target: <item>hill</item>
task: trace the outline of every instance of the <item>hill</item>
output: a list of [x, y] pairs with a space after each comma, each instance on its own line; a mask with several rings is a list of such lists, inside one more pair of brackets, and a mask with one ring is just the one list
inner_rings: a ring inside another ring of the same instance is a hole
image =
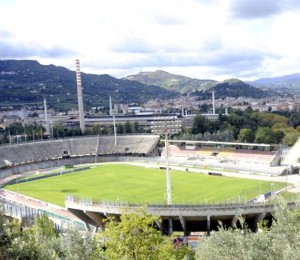
[[[59, 66], [51, 65], [42, 65], [36, 61], [32, 60], [0, 60], [0, 104], [23, 103], [34, 102], [42, 102], [45, 97], [48, 104], [52, 107], [62, 110], [73, 108], [77, 109], [77, 93], [75, 72]], [[115, 78], [109, 75], [101, 75], [81, 73], [83, 90], [84, 105], [86, 109], [96, 106], [108, 106], [109, 95], [111, 95], [114, 102], [121, 103], [142, 103], [155, 98], [167, 99], [177, 97], [179, 93], [161, 88], [157, 86], [148, 86], [144, 84], [127, 80]]]
[[158, 70], [153, 72], [141, 72], [135, 75], [127, 76], [126, 79], [140, 82], [144, 84], [151, 85], [155, 85], [171, 90], [175, 90], [183, 94], [190, 93], [199, 96], [203, 99], [211, 98], [211, 92], [213, 89], [216, 93], [216, 98], [235, 97], [244, 97], [259, 98], [263, 98], [269, 95], [270, 93], [262, 90], [244, 82], [240, 80], [236, 79], [229, 79], [222, 82], [218, 82], [214, 80], [208, 80], [194, 79], [183, 76], [171, 74], [164, 71]]
[[233, 97], [237, 98], [239, 97], [256, 98], [258, 99], [263, 98], [271, 94], [269, 93], [271, 92], [265, 91], [250, 85], [238, 79], [229, 79], [224, 81], [216, 83], [209, 89], [205, 91], [198, 91], [193, 94], [196, 95], [200, 97], [200, 99], [210, 99], [211, 97], [211, 91], [215, 91], [215, 97], [223, 99], [227, 97]]
[[296, 74], [292, 74], [279, 77], [267, 78], [262, 78], [254, 81], [248, 82], [251, 84], [258, 87], [263, 88], [269, 88], [273, 90], [281, 89], [285, 88], [286, 89], [290, 89], [299, 90], [300, 88], [300, 73], [294, 73]]
[[158, 70], [153, 72], [141, 72], [135, 75], [131, 75], [126, 77], [125, 79], [133, 81], [137, 81], [150, 86], [152, 85], [159, 86], [168, 90], [174, 90], [179, 92], [182, 94], [189, 93], [202, 90], [209, 88], [210, 84], [217, 82], [213, 80], [208, 80], [196, 79], [183, 76], [179, 75], [172, 74], [161, 70]]

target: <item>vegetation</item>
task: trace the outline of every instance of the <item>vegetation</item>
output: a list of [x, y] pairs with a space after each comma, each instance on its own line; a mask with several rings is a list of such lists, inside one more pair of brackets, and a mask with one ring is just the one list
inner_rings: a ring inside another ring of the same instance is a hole
[[[10, 141], [14, 143], [41, 140], [50, 137], [45, 135], [46, 129], [42, 125], [34, 124], [24, 126], [20, 123], [16, 123], [4, 128], [0, 127], [0, 144], [10, 143]], [[83, 135], [81, 132], [80, 127], [70, 127], [66, 128], [60, 124], [55, 124], [51, 130], [52, 138], [56, 139], [68, 137], [79, 136]], [[144, 133], [144, 129], [140, 126], [138, 122], [131, 123], [128, 121], [124, 124], [116, 124], [117, 134], [125, 134]], [[114, 134], [113, 126], [100, 126], [100, 124], [96, 124], [90, 129], [86, 129], [84, 135], [103, 135]]]
[[250, 106], [246, 111], [236, 110], [231, 110], [229, 115], [225, 116], [220, 113], [217, 121], [212, 121], [199, 114], [195, 116], [192, 128], [191, 130], [186, 130], [177, 138], [182, 139], [207, 140], [218, 141], [234, 141], [254, 143], [283, 144], [293, 145], [300, 135], [300, 113], [292, 113], [280, 114], [268, 112], [263, 112], [253, 111]]
[[98, 240], [100, 243], [100, 252], [101, 252], [110, 259], [147, 259], [151, 260], [162, 259], [183, 259], [187, 256], [187, 259], [193, 259], [194, 252], [186, 246], [176, 247], [172, 244], [172, 238], [164, 236], [155, 228], [155, 221], [160, 219], [156, 216], [147, 215], [145, 208], [141, 208], [134, 212], [123, 212], [120, 221], [117, 221], [113, 218], [109, 218], [106, 225], [105, 231], [98, 234]]
[[[64, 206], [64, 202], [66, 194], [71, 194], [82, 197], [88, 197], [97, 200], [116, 200], [140, 203], [153, 202], [158, 202], [163, 203], [165, 196], [165, 170], [153, 169], [135, 166], [118, 164], [107, 164], [84, 171], [53, 177], [6, 186], [6, 189], [13, 190], [29, 196], [59, 205]], [[251, 199], [265, 192], [270, 191], [271, 182], [246, 179], [210, 176], [198, 173], [175, 171], [172, 170], [172, 201], [175, 203], [202, 203], [225, 202], [226, 199], [239, 198], [243, 200]], [[284, 187], [285, 183], [274, 183], [275, 189], [279, 189]]]
[[53, 227], [53, 222], [45, 215], [40, 216], [33, 225], [27, 225], [22, 227], [20, 223], [4, 218], [3, 211], [0, 211], [0, 252], [0, 259], [30, 259], [34, 260], [43, 259], [52, 260], [57, 259], [73, 260], [92, 259], [122, 259], [126, 260], [137, 259], [147, 259], [151, 260], [160, 259], [194, 259], [194, 252], [186, 246], [174, 247], [172, 237], [162, 236], [160, 232], [155, 228], [155, 221], [159, 218], [145, 214], [145, 210], [141, 208], [136, 212], [125, 212], [121, 218], [121, 222], [116, 222], [113, 218], [108, 219], [106, 230], [99, 233], [95, 236], [88, 232], [80, 232], [74, 228], [69, 228], [60, 232], [55, 231]]
[[131, 75], [126, 77], [127, 80], [137, 81], [150, 86], [153, 85], [161, 87], [165, 89], [178, 91], [182, 94], [194, 92], [194, 91], [205, 90], [212, 86], [216, 84], [217, 82], [213, 80], [207, 80], [195, 79], [183, 76], [173, 74], [160, 70], [152, 72], [141, 72], [135, 75]]
[[152, 72], [141, 72], [135, 75], [131, 75], [126, 77], [126, 79], [137, 81], [150, 86], [151, 85], [159, 86], [166, 89], [171, 90], [176, 90], [182, 94], [191, 93], [194, 95], [198, 96], [198, 98], [202, 100], [211, 98], [211, 92], [213, 89], [216, 93], [216, 98], [237, 97], [242, 97], [263, 98], [270, 95], [271, 93], [252, 86], [240, 80], [236, 79], [232, 79], [226, 80], [222, 82], [218, 82], [213, 80], [206, 80], [196, 79], [178, 75], [171, 74], [164, 71], [159, 70]]
[[164, 236], [155, 228], [155, 222], [160, 218], [146, 214], [145, 207], [133, 212], [125, 211], [118, 222], [113, 218], [108, 218], [105, 230], [93, 236], [88, 232], [81, 233], [75, 229], [69, 229], [58, 232], [53, 229], [53, 223], [43, 214], [33, 225], [24, 226], [15, 221], [5, 219], [2, 211], [0, 211], [0, 259], [92, 259], [122, 259], [126, 260], [133, 259], [192, 259], [219, 260], [224, 259], [243, 260], [254, 259], [267, 260], [271, 259], [278, 260], [284, 259], [295, 260], [299, 259], [300, 251], [299, 235], [300, 231], [300, 206], [298, 202], [291, 210], [283, 199], [279, 199], [276, 204], [271, 227], [263, 221], [259, 224], [259, 229], [258, 233], [252, 233], [244, 223], [243, 218], [239, 218], [241, 228], [226, 228], [221, 223], [218, 231], [211, 232], [211, 236], [205, 238], [200, 241], [196, 252], [185, 245], [177, 246], [173, 245], [173, 238]]
[[37, 124], [21, 126], [23, 125], [21, 124], [13, 124], [5, 128], [0, 127], [0, 143], [2, 144], [12, 142], [17, 142], [35, 140], [42, 139], [44, 135], [45, 131], [45, 128], [41, 125], [35, 125]]
[[215, 97], [218, 99], [224, 99], [227, 97], [232, 97], [239, 98], [237, 97], [258, 98], [256, 99], [264, 98], [272, 94], [270, 93], [272, 92], [262, 90], [258, 88], [252, 86], [240, 80], [236, 79], [231, 79], [221, 82], [216, 82], [215, 84], [211, 84], [209, 91], [205, 90], [197, 91], [192, 94], [198, 96], [199, 101], [200, 100], [204, 100], [212, 98], [211, 97], [211, 91], [215, 91]]
[[33, 225], [25, 225], [15, 220], [6, 219], [2, 211], [0, 211], [0, 217], [3, 221], [0, 222], [0, 259], [33, 259], [31, 260], [46, 259], [50, 260], [59, 259], [64, 259], [69, 260], [78, 259], [101, 259], [101, 256], [95, 256], [96, 248], [96, 242], [91, 233], [87, 232], [81, 233], [76, 229], [70, 228], [60, 233], [55, 230], [53, 222], [45, 215], [40, 216]]
[[[48, 105], [59, 110], [64, 111], [68, 110], [72, 108], [77, 109], [77, 103], [76, 80], [75, 72], [62, 67], [51, 65], [42, 65], [33, 60], [0, 60], [1, 79], [0, 86], [0, 103], [3, 104], [37, 102], [41, 103], [45, 97]], [[131, 103], [142, 103], [155, 98], [168, 99], [178, 96], [177, 92], [168, 90], [155, 86], [147, 86], [141, 83], [122, 79], [118, 79], [108, 75], [104, 75], [88, 74], [82, 73], [81, 77], [84, 90], [83, 98], [84, 98], [85, 109], [89, 110], [93, 107], [98, 107], [105, 106], [108, 111], [109, 95], [113, 94], [113, 98], [120, 103], [130, 104]], [[74, 62], [74, 70], [75, 68], [75, 60]]]
[[255, 259], [268, 260], [266, 259], [279, 260], [285, 259], [294, 260], [299, 259], [300, 251], [300, 242], [299, 238], [300, 230], [300, 225], [299, 221], [300, 215], [300, 206], [298, 202], [295, 209], [289, 209], [284, 200], [279, 200], [277, 203], [271, 228], [268, 228], [263, 221], [260, 225], [259, 233], [252, 233], [243, 223], [243, 219], [241, 218], [242, 229], [226, 228], [221, 225], [219, 231], [213, 233], [213, 235], [206, 239], [199, 245], [196, 258], [199, 259], [219, 259], [242, 260]]

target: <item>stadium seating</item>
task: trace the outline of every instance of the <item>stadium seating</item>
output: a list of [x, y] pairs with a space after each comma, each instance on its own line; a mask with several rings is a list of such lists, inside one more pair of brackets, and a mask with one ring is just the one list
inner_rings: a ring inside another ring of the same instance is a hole
[[[229, 149], [209, 147], [198, 147], [195, 149], [191, 150], [181, 146], [169, 145], [169, 157], [194, 158], [198, 158], [210, 160], [213, 159], [224, 160], [228, 160], [233, 162], [250, 163], [256, 163], [270, 165], [277, 153], [277, 151], [271, 151], [273, 152], [267, 151], [253, 150], [233, 149]], [[163, 151], [162, 156], [165, 156], [165, 151]]]
[[136, 155], [138, 156], [151, 154], [156, 147], [160, 137], [156, 135], [132, 135], [130, 136], [117, 136], [117, 140], [116, 145], [114, 136], [97, 136], [77, 138], [56, 140], [45, 141], [2, 146], [0, 148], [0, 168], [23, 164], [57, 159], [67, 157], [75, 157], [101, 155]]

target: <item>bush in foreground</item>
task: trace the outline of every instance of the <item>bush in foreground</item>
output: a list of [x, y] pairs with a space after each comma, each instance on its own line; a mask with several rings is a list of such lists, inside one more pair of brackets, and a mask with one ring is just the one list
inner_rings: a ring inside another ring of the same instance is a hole
[[300, 206], [297, 202], [294, 209], [290, 209], [285, 201], [281, 199], [277, 202], [275, 211], [271, 228], [267, 228], [261, 225], [257, 233], [252, 233], [246, 226], [242, 225], [242, 229], [235, 229], [231, 228], [227, 229], [220, 225], [220, 230], [200, 243], [196, 254], [196, 259], [219, 259], [226, 260], [261, 259], [280, 260], [284, 259], [289, 260], [298, 260], [300, 255]]

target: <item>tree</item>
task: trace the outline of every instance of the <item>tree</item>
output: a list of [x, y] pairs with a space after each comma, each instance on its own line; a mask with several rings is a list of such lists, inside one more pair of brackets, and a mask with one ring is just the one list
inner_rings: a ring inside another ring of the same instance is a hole
[[275, 205], [275, 211], [273, 215], [272, 226], [267, 229], [264, 225], [260, 224], [259, 232], [253, 234], [243, 223], [241, 229], [227, 228], [220, 224], [218, 232], [214, 232], [213, 235], [201, 241], [201, 245], [197, 248], [197, 259], [234, 259], [238, 260], [245, 259], [270, 259], [278, 260], [285, 259], [294, 260], [299, 259], [300, 251], [300, 242], [299, 238], [300, 230], [300, 224], [299, 220], [300, 216], [300, 207], [299, 202], [295, 202], [295, 208], [290, 209], [286, 201], [280, 198]]
[[285, 135], [284, 131], [280, 130], [275, 130], [273, 131], [274, 135], [274, 143], [277, 144], [281, 143], [281, 142]]
[[92, 134], [97, 134], [95, 135], [100, 134], [101, 130], [101, 128], [100, 124], [95, 124], [94, 126], [93, 124], [92, 130]]
[[197, 114], [194, 118], [192, 129], [192, 133], [194, 134], [198, 134], [199, 133], [204, 134], [208, 129], [208, 120], [204, 117], [199, 114]]
[[133, 132], [138, 133], [140, 131], [140, 127], [138, 121], [135, 121], [133, 127], [134, 132], [133, 130]]
[[124, 133], [131, 133], [132, 132], [132, 128], [130, 122], [128, 121], [127, 120], [124, 126]]
[[97, 246], [96, 241], [92, 235], [88, 232], [83, 233], [78, 231], [77, 229], [72, 228], [68, 228], [60, 237], [60, 244], [62, 251], [63, 259], [70, 260], [76, 260], [87, 259], [85, 260], [94, 259], [104, 259], [103, 254], [98, 252], [96, 256]]
[[53, 227], [53, 222], [45, 215], [40, 216], [42, 217], [38, 217], [36, 222], [34, 226], [25, 228], [20, 235], [15, 237], [11, 242], [11, 246], [9, 250], [11, 255], [13, 259], [58, 259], [61, 253], [61, 249], [58, 235], [55, 231]]
[[270, 144], [275, 143], [275, 137], [274, 133], [271, 128], [265, 127], [259, 127], [257, 131], [255, 137], [255, 142], [259, 143], [263, 143]]
[[124, 125], [122, 124], [118, 124], [116, 125], [117, 133], [118, 134], [123, 134], [124, 132]]
[[287, 133], [283, 139], [282, 138], [283, 143], [285, 143], [291, 146], [295, 144], [295, 143], [298, 139], [300, 137], [300, 133], [298, 132], [290, 132], [292, 133]]
[[300, 113], [295, 112], [291, 114], [289, 118], [289, 123], [292, 127], [296, 127], [300, 125]]
[[189, 255], [192, 257], [193, 254], [190, 249], [185, 246], [178, 248], [174, 248], [171, 238], [162, 236], [159, 231], [154, 228], [154, 222], [159, 219], [155, 216], [147, 215], [145, 208], [141, 208], [134, 212], [124, 212], [121, 216], [121, 221], [119, 222], [112, 218], [110, 218], [106, 225], [105, 231], [101, 232], [98, 236], [99, 248], [98, 252], [105, 255], [110, 259], [154, 259], [152, 260], [161, 259], [183, 259], [185, 255]]
[[53, 138], [60, 138], [64, 137], [64, 129], [63, 125], [59, 124], [55, 124], [53, 127], [53, 136], [54, 134]]
[[242, 142], [252, 143], [253, 142], [255, 138], [255, 134], [254, 133], [251, 129], [247, 128], [242, 128], [244, 129], [241, 129], [238, 136], [238, 140]]

